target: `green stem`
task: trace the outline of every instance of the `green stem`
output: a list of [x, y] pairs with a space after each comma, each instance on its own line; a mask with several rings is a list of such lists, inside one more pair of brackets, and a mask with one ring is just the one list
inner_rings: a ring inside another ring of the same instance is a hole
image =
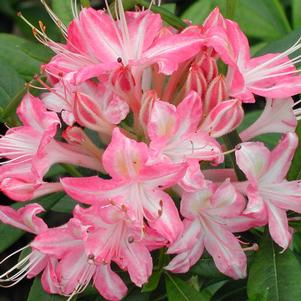
[[60, 164], [71, 176], [78, 177], [82, 177], [82, 174], [73, 166], [69, 164], [62, 163]]
[[[230, 150], [235, 149], [236, 146], [242, 142], [237, 131], [235, 130], [223, 136], [223, 139], [226, 146], [227, 150]], [[239, 181], [245, 181], [246, 179], [244, 174], [239, 168], [236, 162], [235, 154], [233, 151], [230, 155], [234, 170]]]

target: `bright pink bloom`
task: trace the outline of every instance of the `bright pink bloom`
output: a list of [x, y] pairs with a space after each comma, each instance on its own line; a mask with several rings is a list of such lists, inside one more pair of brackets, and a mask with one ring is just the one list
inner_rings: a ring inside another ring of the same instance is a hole
[[217, 141], [209, 136], [205, 131], [198, 131], [199, 124], [202, 114], [202, 104], [200, 96], [196, 92], [192, 92], [176, 107], [171, 104], [161, 101], [155, 101], [151, 112], [148, 127], [148, 135], [151, 140], [150, 147], [153, 152], [153, 157], [157, 160], [168, 160], [176, 163], [189, 161], [190, 159], [201, 161], [200, 160], [221, 162], [223, 158], [220, 147]]
[[301, 213], [301, 186], [299, 181], [293, 181], [289, 182], [285, 180], [286, 175], [291, 163], [296, 148], [298, 144], [298, 139], [295, 133], [287, 133], [284, 137], [273, 151], [268, 150], [263, 143], [257, 142], [250, 142], [242, 143], [240, 149], [236, 151], [236, 157], [237, 163], [248, 179], [248, 181], [237, 183], [237, 187], [248, 196], [248, 204], [244, 214], [268, 221], [270, 233], [275, 242], [285, 249], [288, 247], [291, 239], [291, 232], [289, 228], [286, 214], [286, 210], [292, 210]]
[[81, 82], [104, 73], [113, 71], [124, 65], [128, 65], [141, 70], [153, 64], [157, 64], [161, 73], [170, 74], [178, 68], [178, 64], [190, 58], [200, 50], [200, 35], [195, 33], [185, 32], [169, 35], [160, 35], [161, 30], [164, 30], [162, 19], [159, 14], [155, 14], [148, 10], [137, 12], [128, 12], [124, 13], [121, 1], [118, 1], [118, 20], [116, 21], [108, 14], [104, 11], [98, 11], [91, 8], [86, 9], [82, 9], [78, 18], [72, 21], [68, 29], [68, 34], [67, 45], [55, 44], [50, 42], [46, 44], [53, 49], [57, 54], [45, 68], [47, 72], [52, 75], [62, 73], [75, 82]]
[[[59, 289], [54, 271], [57, 263], [56, 259], [41, 252], [34, 248], [33, 247], [31, 252], [17, 263], [16, 265], [0, 276], [0, 282], [1, 286], [11, 286], [16, 284], [26, 277], [28, 278], [32, 278], [43, 272], [41, 279], [42, 285], [45, 290], [50, 293], [59, 293]], [[48, 227], [41, 218], [35, 216], [45, 210], [38, 204], [30, 204], [22, 208], [15, 210], [8, 206], [0, 206], [0, 220], [4, 223], [20, 229], [37, 235], [47, 231]], [[26, 246], [17, 251], [16, 251], [0, 262], [2, 263], [14, 255], [29, 247], [30, 246]]]
[[105, 180], [98, 177], [78, 178], [63, 178], [61, 181], [66, 192], [75, 199], [81, 202], [91, 204], [108, 204], [113, 199], [127, 206], [130, 213], [138, 222], [142, 227], [144, 217], [148, 221], [151, 227], [155, 229], [166, 238], [171, 241], [175, 240], [182, 230], [182, 225], [176, 208], [173, 201], [168, 194], [161, 190], [173, 185], [183, 177], [186, 169], [186, 165], [181, 164], [159, 163], [150, 165], [146, 163], [150, 158], [149, 150], [146, 144], [137, 142], [126, 137], [116, 128], [113, 132], [112, 140], [103, 155], [103, 166], [112, 178], [111, 180]]
[[[93, 169], [102, 170], [100, 162], [89, 155], [84, 153], [80, 150], [58, 141], [54, 140], [59, 120], [57, 116], [54, 112], [48, 112], [39, 99], [26, 93], [17, 111], [19, 118], [23, 122], [23, 126], [9, 129], [5, 135], [0, 140], [0, 156], [8, 159], [0, 169], [1, 189], [9, 195], [17, 200], [27, 200], [34, 196], [39, 196], [43, 192], [47, 193], [61, 190], [60, 184], [46, 184], [41, 180], [52, 164], [59, 163], [59, 162], [79, 165]], [[25, 193], [22, 198], [22, 191]]]
[[298, 40], [293, 46], [283, 53], [268, 54], [253, 58], [250, 57], [250, 49], [247, 38], [236, 23], [223, 17], [216, 8], [208, 18], [204, 25], [207, 38], [207, 46], [213, 47], [218, 54], [228, 65], [228, 72], [226, 80], [229, 88], [230, 95], [246, 102], [255, 102], [254, 94], [272, 98], [286, 98], [301, 92], [301, 76], [297, 75], [298, 72], [293, 64], [298, 62], [299, 57], [290, 61], [288, 56], [300, 48], [301, 46]]
[[[105, 206], [92, 206], [88, 209], [84, 209], [77, 206], [74, 211], [75, 218], [71, 219], [67, 224], [62, 227], [50, 229], [38, 236], [33, 242], [33, 246], [44, 253], [56, 257], [60, 260], [57, 266], [57, 277], [63, 294], [72, 296], [84, 290], [93, 278], [93, 283], [100, 294], [109, 300], [119, 300], [127, 293], [127, 288], [121, 279], [116, 273], [112, 271], [110, 266], [112, 262], [117, 263], [123, 270], [127, 270], [131, 279], [136, 285], [140, 286], [146, 282], [151, 274], [152, 270], [152, 260], [148, 248], [149, 242], [146, 240], [149, 230], [146, 226], [143, 231], [130, 219], [124, 206], [120, 207], [112, 204]], [[151, 239], [158, 239], [157, 235], [151, 232]]]
[[182, 237], [169, 247], [168, 253], [173, 254], [178, 254], [168, 265], [166, 269], [176, 273], [184, 273], [199, 260], [205, 248], [213, 258], [218, 269], [223, 273], [235, 279], [246, 277], [246, 257], [240, 246], [239, 242], [231, 232], [246, 230], [246, 224], [244, 220], [242, 225], [237, 224], [235, 227], [231, 220], [236, 220], [240, 215], [244, 209], [245, 203], [243, 198], [227, 180], [215, 190], [212, 187], [193, 192], [184, 192], [182, 197], [181, 206], [181, 214], [185, 217], [184, 224], [185, 229]]

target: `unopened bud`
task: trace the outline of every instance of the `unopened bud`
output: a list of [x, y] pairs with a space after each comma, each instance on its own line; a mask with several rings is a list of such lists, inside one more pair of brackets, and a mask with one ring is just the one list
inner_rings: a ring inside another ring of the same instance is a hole
[[204, 115], [208, 115], [211, 110], [218, 104], [224, 100], [227, 99], [228, 95], [227, 87], [223, 76], [222, 75], [218, 75], [211, 81], [208, 87], [205, 95], [203, 111], [204, 110]]
[[240, 100], [232, 99], [234, 100], [229, 100], [219, 103], [216, 107], [211, 110], [209, 114], [201, 125], [200, 129], [209, 133], [213, 137], [220, 137], [234, 130], [241, 122], [244, 116], [244, 112], [242, 108]]

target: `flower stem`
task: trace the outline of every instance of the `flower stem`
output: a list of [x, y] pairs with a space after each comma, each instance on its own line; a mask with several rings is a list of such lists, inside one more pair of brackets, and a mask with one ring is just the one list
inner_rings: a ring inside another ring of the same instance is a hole
[[[228, 150], [234, 149], [236, 146], [242, 142], [237, 131], [235, 130], [223, 136], [223, 139], [227, 149]], [[236, 162], [235, 154], [234, 152], [230, 154], [230, 155], [233, 166], [234, 169], [238, 180], [240, 181], [244, 181], [246, 180], [245, 176], [241, 170], [239, 168]]]

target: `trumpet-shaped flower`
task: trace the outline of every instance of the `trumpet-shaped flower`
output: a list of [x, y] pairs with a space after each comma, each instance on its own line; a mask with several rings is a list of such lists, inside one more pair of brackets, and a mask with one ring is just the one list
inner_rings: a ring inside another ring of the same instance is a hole
[[[51, 165], [58, 162], [75, 164], [94, 169], [101, 170], [101, 163], [96, 159], [66, 144], [59, 142], [54, 139], [59, 121], [57, 115], [53, 112], [48, 112], [39, 99], [26, 93], [17, 112], [24, 126], [9, 129], [5, 135], [0, 138], [0, 157], [8, 159], [0, 169], [2, 171], [0, 177], [2, 190], [12, 196], [16, 195], [16, 200], [28, 200], [26, 193], [29, 198], [34, 195], [35, 188], [47, 193], [61, 190], [61, 185], [47, 185], [41, 180]], [[16, 183], [25, 194], [23, 198], [19, 193], [17, 187], [13, 187]]]
[[242, 220], [243, 225], [239, 225], [239, 222], [233, 223], [240, 215], [244, 209], [245, 203], [243, 198], [227, 180], [215, 190], [211, 187], [192, 192], [184, 192], [182, 197], [181, 206], [181, 214], [185, 217], [184, 224], [184, 232], [181, 238], [169, 247], [168, 253], [173, 254], [177, 254], [165, 268], [176, 273], [184, 273], [188, 271], [190, 267], [196, 263], [201, 256], [205, 248], [213, 258], [218, 269], [223, 273], [235, 279], [246, 277], [246, 257], [237, 239], [231, 232], [241, 231], [246, 225], [250, 227], [251, 223], [247, 224]]
[[237, 23], [223, 18], [218, 9], [214, 9], [204, 26], [206, 28], [205, 35], [207, 35], [207, 46], [213, 47], [218, 54], [228, 65], [228, 71], [226, 80], [228, 85], [230, 95], [245, 102], [255, 102], [254, 95], [255, 94], [271, 98], [286, 98], [292, 96], [301, 92], [301, 76], [298, 75], [298, 71], [294, 65], [300, 61], [299, 56], [291, 60], [288, 56], [301, 48], [300, 39], [291, 47], [283, 53], [268, 54], [253, 58], [250, 57], [250, 49], [248, 41], [246, 37], [239, 27]]
[[[58, 293], [60, 292], [56, 276], [54, 271], [57, 263], [56, 259], [41, 252], [32, 247], [32, 251], [14, 266], [0, 276], [0, 286], [9, 287], [16, 284], [26, 277], [29, 278], [33, 278], [42, 272], [41, 282], [44, 289], [50, 293]], [[44, 209], [38, 204], [30, 204], [17, 210], [16, 210], [8, 206], [0, 206], [0, 221], [4, 223], [36, 235], [40, 234], [48, 230], [48, 228], [44, 221], [36, 215], [44, 211]], [[1, 261], [1, 264], [14, 255], [29, 247], [29, 245], [14, 252]]]
[[46, 72], [52, 75], [61, 73], [77, 83], [102, 74], [113, 71], [124, 65], [130, 65], [141, 70], [150, 65], [157, 64], [160, 71], [166, 74], [170, 74], [177, 69], [178, 64], [190, 58], [200, 50], [201, 44], [200, 35], [188, 31], [184, 32], [161, 36], [159, 31], [164, 30], [162, 20], [159, 14], [155, 14], [148, 10], [141, 12], [128, 12], [124, 13], [121, 1], [118, 1], [118, 20], [115, 21], [106, 11], [98, 11], [91, 8], [82, 9], [78, 18], [72, 21], [68, 28], [67, 39], [67, 45], [55, 44], [49, 42], [45, 43], [58, 54], [45, 66]]
[[269, 151], [261, 142], [250, 142], [242, 143], [240, 149], [236, 150], [236, 160], [239, 167], [245, 174], [248, 180], [247, 182], [238, 183], [237, 187], [248, 196], [248, 204], [244, 214], [258, 218], [266, 219], [269, 225], [269, 229], [272, 237], [275, 242], [285, 249], [288, 247], [291, 239], [291, 233], [288, 226], [286, 211], [291, 210], [301, 213], [301, 186], [299, 181], [286, 181], [285, 178], [298, 143], [298, 139], [295, 133], [287, 133], [284, 137], [273, 151]]
[[267, 99], [265, 107], [262, 113], [258, 119], [249, 127], [239, 134], [243, 141], [247, 141], [259, 135], [267, 133], [283, 133], [294, 132], [296, 128], [297, 124], [297, 119], [293, 110], [294, 102], [292, 98], [286, 99]]
[[182, 224], [174, 203], [170, 196], [162, 190], [173, 185], [182, 178], [186, 169], [186, 164], [157, 163], [155, 164], [146, 164], [150, 157], [149, 150], [146, 144], [137, 142], [126, 137], [116, 128], [113, 132], [112, 140], [103, 155], [103, 166], [112, 178], [108, 181], [98, 177], [76, 178], [63, 178], [61, 181], [66, 192], [72, 197], [81, 202], [89, 204], [109, 204], [111, 199], [115, 199], [122, 204], [126, 205], [130, 213], [138, 222], [142, 227], [144, 218], [149, 222], [150, 227], [155, 229], [166, 238], [170, 241], [174, 241], [182, 231]]

